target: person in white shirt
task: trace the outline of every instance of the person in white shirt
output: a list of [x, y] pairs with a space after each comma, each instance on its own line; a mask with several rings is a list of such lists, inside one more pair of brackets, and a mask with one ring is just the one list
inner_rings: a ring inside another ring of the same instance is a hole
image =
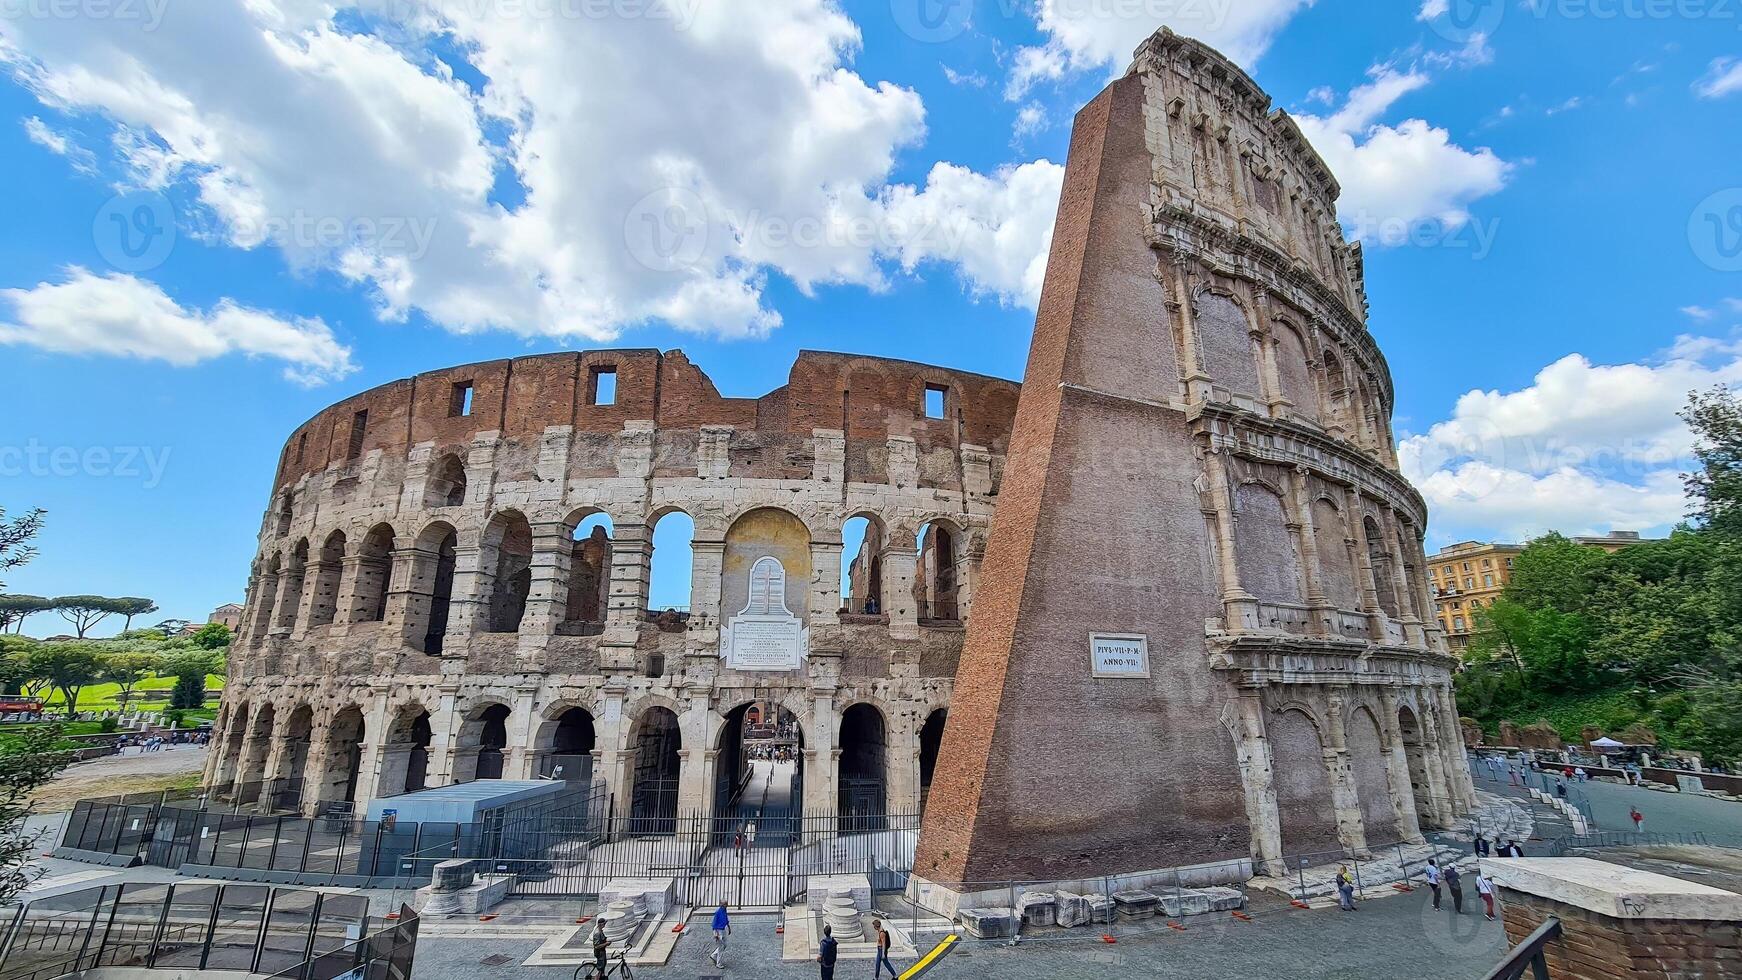
[[1433, 907], [1436, 911], [1441, 909], [1441, 889], [1442, 875], [1439, 867], [1434, 859], [1430, 859], [1424, 871], [1425, 876], [1433, 896]]
[[1493, 883], [1487, 872], [1479, 868], [1476, 874], [1476, 889], [1485, 906], [1485, 918], [1489, 921], [1496, 920], [1493, 892]]

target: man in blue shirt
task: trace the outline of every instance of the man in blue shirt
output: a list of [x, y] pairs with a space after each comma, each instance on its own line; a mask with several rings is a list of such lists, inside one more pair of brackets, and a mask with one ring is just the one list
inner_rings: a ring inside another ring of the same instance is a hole
[[820, 974], [821, 980], [833, 980], [835, 967], [838, 955], [838, 943], [832, 936], [832, 928], [824, 924], [822, 938], [819, 944], [819, 955], [816, 960], [820, 966]]
[[713, 916], [712, 927], [715, 941], [713, 949], [710, 955], [716, 967], [723, 969], [723, 955], [731, 929], [726, 902], [721, 902]]

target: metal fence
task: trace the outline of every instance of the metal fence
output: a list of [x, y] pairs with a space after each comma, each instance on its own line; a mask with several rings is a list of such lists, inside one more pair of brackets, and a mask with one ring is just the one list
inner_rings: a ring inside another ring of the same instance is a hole
[[384, 948], [408, 974], [415, 937], [415, 914], [404, 908], [386, 943], [361, 944], [371, 928], [367, 897], [247, 884], [179, 883], [131, 883], [93, 888], [35, 900], [13, 912], [0, 947], [0, 980], [42, 980], [100, 967], [129, 967], [269, 973], [325, 980], [356, 970], [363, 958], [378, 959]]

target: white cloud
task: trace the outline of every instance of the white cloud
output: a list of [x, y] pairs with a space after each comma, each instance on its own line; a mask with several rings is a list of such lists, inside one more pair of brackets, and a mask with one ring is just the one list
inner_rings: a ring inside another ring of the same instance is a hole
[[1680, 312], [1692, 319], [1700, 321], [1710, 320], [1715, 314], [1712, 309], [1696, 305], [1688, 305], [1680, 308]]
[[1546, 115], [1553, 116], [1574, 110], [1581, 107], [1584, 103], [1583, 97], [1577, 96], [1573, 96], [1555, 106], [1549, 107], [1546, 111]]
[[942, 65], [942, 70], [946, 78], [952, 85], [979, 88], [983, 88], [988, 84], [988, 80], [984, 75], [977, 72], [959, 72], [947, 65]]
[[1066, 74], [1100, 70], [1122, 71], [1138, 45], [1163, 26], [1209, 44], [1249, 71], [1296, 12], [1311, 5], [1312, 0], [1247, 0], [1197, 3], [1174, 0], [1036, 0], [1035, 24], [1048, 37], [1043, 45], [1018, 49], [1006, 88], [1006, 96], [1016, 102], [1038, 81], [1057, 79]]
[[[913, 90], [863, 79], [850, 65], [861, 40], [857, 26], [830, 0], [769, 0], [646, 5], [637, 9], [682, 12], [681, 23], [654, 16], [588, 16], [597, 4], [480, 5], [470, 0], [253, 0], [171, 8], [153, 32], [119, 20], [0, 20], [0, 55], [46, 105], [66, 112], [100, 112], [115, 124], [114, 146], [139, 185], [188, 189], [210, 216], [211, 238], [238, 248], [277, 248], [296, 269], [330, 269], [368, 292], [386, 321], [421, 314], [455, 332], [507, 329], [521, 334], [607, 341], [650, 318], [725, 338], [762, 336], [781, 322], [763, 294], [770, 275], [785, 276], [807, 293], [821, 283], [885, 288], [887, 269], [907, 261], [912, 251], [885, 209], [905, 189], [888, 183], [897, 153], [923, 138], [925, 109]], [[320, 220], [432, 229], [421, 245], [378, 235], [337, 242], [284, 234], [287, 225]], [[1026, 263], [1032, 243], [1012, 243], [998, 266]], [[995, 288], [1002, 278], [963, 269], [966, 279]], [[996, 214], [966, 217], [995, 225]]]
[[1019, 140], [1036, 134], [1044, 130], [1047, 126], [1047, 118], [1044, 108], [1037, 103], [1029, 103], [1021, 108], [1018, 113], [1013, 128], [1014, 135]]
[[1422, 489], [1438, 522], [1456, 529], [1456, 535], [1524, 537], [1550, 529], [1579, 533], [1617, 528], [1659, 528], [1679, 520], [1686, 511], [1679, 475], [1693, 447], [1693, 437], [1677, 415], [1692, 390], [1742, 385], [1742, 339], [1685, 336], [1650, 362], [1599, 366], [1573, 353], [1540, 371], [1530, 386], [1513, 392], [1471, 391], [1460, 398], [1450, 419], [1402, 440], [1398, 452], [1404, 473]]
[[942, 261], [956, 265], [963, 280], [972, 292], [1031, 307], [1038, 306], [1065, 167], [1041, 160], [986, 176], [952, 164], [937, 164], [929, 174], [923, 193], [899, 186], [884, 201], [894, 225], [906, 230], [898, 251], [903, 267], [911, 271], [926, 261]]
[[1424, 22], [1430, 21], [1447, 13], [1450, 9], [1449, 0], [1424, 0], [1418, 12], [1416, 20]]
[[1371, 81], [1350, 91], [1343, 107], [1326, 118], [1302, 113], [1295, 121], [1338, 178], [1344, 190], [1339, 206], [1342, 220], [1362, 236], [1393, 222], [1413, 223], [1433, 219], [1455, 229], [1470, 220], [1468, 205], [1503, 188], [1512, 166], [1486, 147], [1471, 151], [1453, 142], [1448, 132], [1421, 119], [1409, 119], [1394, 125], [1379, 121], [1400, 98], [1430, 83], [1423, 73], [1382, 66], [1373, 70]]
[[95, 159], [92, 153], [63, 134], [54, 130], [38, 117], [32, 116], [22, 121], [27, 136], [31, 141], [68, 160], [70, 165], [80, 173], [95, 174]]
[[1742, 91], [1742, 59], [1727, 56], [1718, 58], [1711, 62], [1707, 73], [1694, 84], [1694, 90], [1701, 98], [1712, 99], [1724, 97]]
[[286, 378], [301, 384], [315, 385], [342, 378], [355, 371], [350, 349], [337, 342], [330, 328], [320, 319], [284, 318], [224, 299], [207, 312], [178, 305], [156, 284], [123, 274], [96, 275], [81, 267], [70, 267], [62, 283], [43, 282], [30, 289], [0, 289], [0, 303], [9, 309], [10, 320], [0, 318], [0, 344], [30, 346], [55, 353], [123, 356], [189, 366], [233, 353], [284, 361]]

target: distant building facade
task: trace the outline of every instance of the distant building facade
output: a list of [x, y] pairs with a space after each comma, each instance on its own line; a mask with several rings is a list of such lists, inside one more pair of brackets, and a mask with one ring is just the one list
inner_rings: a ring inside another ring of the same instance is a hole
[[1477, 611], [1492, 605], [1498, 599], [1511, 578], [1515, 558], [1525, 547], [1517, 544], [1471, 542], [1453, 545], [1428, 558], [1429, 582], [1434, 596], [1438, 619], [1453, 652], [1462, 655], [1475, 631]]
[[1612, 531], [1608, 534], [1600, 536], [1575, 536], [1571, 540], [1580, 545], [1599, 548], [1612, 554], [1630, 546], [1648, 542], [1665, 540], [1661, 538], [1644, 538], [1638, 531]]
[[234, 633], [239, 629], [244, 611], [244, 606], [237, 603], [228, 603], [214, 609], [207, 620], [208, 624], [222, 624]]

